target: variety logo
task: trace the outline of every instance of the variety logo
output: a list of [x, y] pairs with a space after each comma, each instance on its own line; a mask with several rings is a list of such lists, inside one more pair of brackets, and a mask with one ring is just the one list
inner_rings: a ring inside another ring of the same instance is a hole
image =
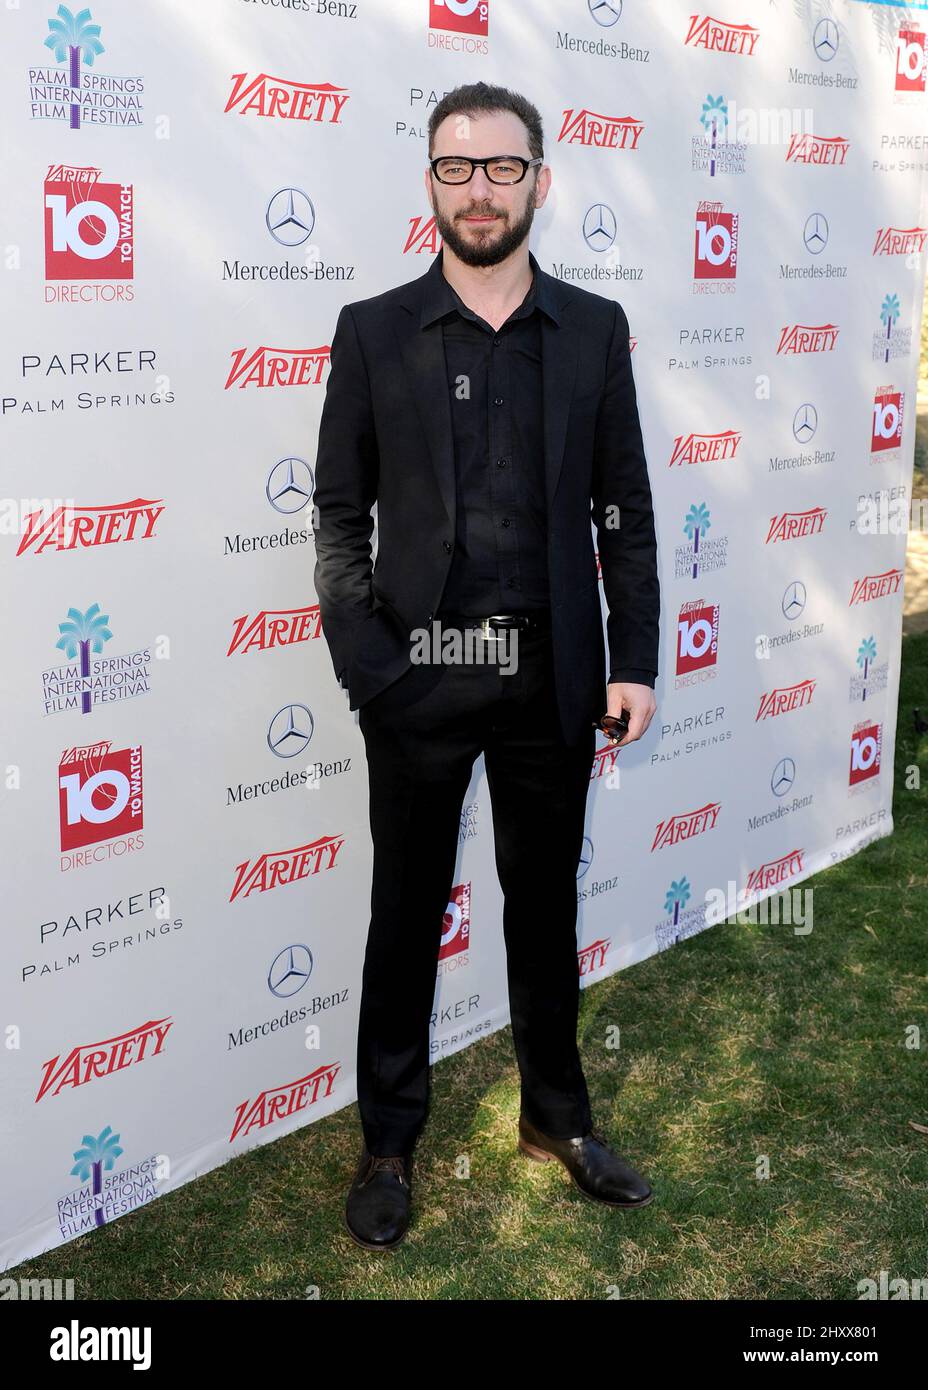
[[776, 354], [795, 355], [833, 351], [835, 346], [839, 330], [837, 326], [831, 323], [817, 326], [811, 326], [799, 324], [787, 325], [782, 328]]
[[813, 679], [808, 679], [792, 686], [775, 688], [761, 694], [758, 710], [754, 722], [779, 716], [807, 706], [811, 701], [817, 681]]
[[155, 525], [165, 507], [159, 499], [137, 499], [127, 503], [78, 507], [59, 505], [29, 513], [25, 519], [24, 533], [16, 553], [20, 555], [31, 549], [37, 554], [50, 550], [57, 552], [148, 539], [153, 535]]
[[827, 511], [824, 507], [815, 507], [802, 512], [787, 512], [771, 517], [765, 544], [791, 540], [821, 533]]
[[749, 873], [744, 893], [746, 897], [753, 893], [777, 888], [786, 881], [803, 871], [803, 858], [804, 850], [795, 849], [775, 860], [769, 861], [753, 869]]
[[606, 956], [611, 945], [611, 938], [602, 938], [579, 949], [577, 955], [579, 977], [587, 976], [604, 967]]
[[264, 610], [252, 617], [244, 615], [235, 620], [233, 635], [226, 655], [230, 656], [237, 651], [245, 652], [255, 649], [264, 650], [298, 643], [319, 637], [321, 630], [321, 616], [319, 604], [314, 604], [291, 610]]
[[607, 739], [603, 745], [595, 750], [591, 767], [590, 782], [606, 777], [610, 786], [618, 786], [618, 749]]
[[316, 840], [290, 849], [263, 853], [253, 862], [247, 860], [236, 866], [236, 876], [229, 902], [239, 897], [247, 898], [254, 891], [263, 892], [333, 869], [338, 851], [344, 843], [344, 835], [322, 836]]
[[700, 47], [713, 52], [731, 53], [741, 56], [753, 56], [761, 32], [752, 25], [744, 24], [739, 25], [716, 19], [710, 16], [690, 15], [689, 27], [683, 43], [688, 46]]
[[907, 229], [901, 229], [892, 226], [878, 229], [872, 255], [899, 256], [921, 255], [924, 250], [928, 233], [928, 229], [917, 226]]
[[689, 578], [694, 580], [702, 574], [712, 573], [727, 567], [727, 535], [722, 535], [709, 539], [707, 534], [711, 526], [709, 509], [704, 501], [697, 504], [693, 503], [686, 514], [682, 528], [687, 539], [686, 543], [675, 548], [675, 578]]
[[[45, 273], [48, 281], [120, 281], [132, 279], [134, 270], [134, 222], [132, 185], [100, 182], [100, 169], [60, 165], [49, 165], [44, 184]], [[47, 288], [46, 302], [87, 299], [84, 291]], [[99, 291], [95, 299], [116, 298], [131, 300], [131, 294]]]
[[424, 253], [431, 255], [436, 254], [441, 245], [441, 241], [434, 215], [427, 218], [417, 215], [410, 218], [408, 234], [402, 250], [403, 256], [412, 252], [417, 255]]
[[643, 122], [631, 116], [616, 117], [599, 114], [586, 109], [567, 108], [562, 112], [563, 119], [557, 142], [576, 143], [587, 146], [637, 150], [640, 137], [644, 127]]
[[329, 1096], [342, 1064], [336, 1063], [321, 1066], [314, 1071], [296, 1080], [262, 1092], [253, 1100], [246, 1100], [237, 1107], [229, 1142], [248, 1134], [253, 1128], [262, 1128], [274, 1122], [288, 1117]]
[[818, 165], [844, 166], [849, 146], [848, 138], [842, 136], [824, 137], [807, 132], [793, 132], [786, 153], [786, 162], [791, 162]]
[[871, 440], [871, 455], [899, 449], [902, 443], [905, 394], [890, 385], [877, 388], [874, 398]]
[[849, 771], [849, 786], [853, 788], [880, 775], [881, 767], [882, 735], [882, 724], [864, 721], [855, 726], [852, 732]]
[[327, 83], [304, 83], [273, 77], [263, 72], [251, 77], [244, 72], [232, 75], [232, 89], [222, 113], [236, 112], [241, 115], [252, 113], [262, 117], [339, 124], [342, 110], [350, 96], [346, 89]]
[[900, 93], [924, 95], [926, 89], [926, 34], [908, 24], [898, 30], [896, 41], [895, 92]]
[[868, 697], [884, 691], [888, 685], [889, 667], [889, 660], [876, 664], [877, 647], [873, 633], [861, 641], [857, 651], [856, 664], [859, 670], [853, 674], [850, 681], [849, 697], [850, 703], [865, 702]]
[[[144, 91], [144, 81], [139, 75], [113, 76], [100, 72], [94, 60], [106, 50], [100, 39], [101, 25], [93, 22], [90, 8], [83, 8], [76, 15], [63, 4], [57, 7], [57, 17], [48, 20], [48, 34], [43, 44], [63, 68], [39, 67], [29, 69], [29, 95], [31, 115], [34, 120], [67, 121], [71, 129], [76, 130], [86, 125], [120, 127], [142, 125], [140, 96]], [[81, 65], [95, 70], [81, 75]]]
[[471, 924], [471, 882], [454, 886], [446, 911], [443, 915], [441, 940], [438, 959], [441, 962], [468, 950]]
[[693, 600], [682, 605], [677, 626], [676, 675], [685, 676], [716, 666], [718, 654], [719, 604], [708, 604], [702, 600]]
[[330, 344], [314, 348], [294, 349], [278, 349], [262, 346], [252, 349], [240, 348], [233, 351], [231, 368], [224, 385], [226, 391], [235, 385], [242, 390], [249, 386], [264, 387], [318, 385], [321, 381], [323, 369], [330, 359]]
[[[702, 201], [698, 204], [695, 224], [694, 277], [696, 281], [710, 281], [711, 285], [694, 286], [694, 293], [720, 292], [719, 281], [734, 281], [737, 272], [739, 215], [731, 212], [725, 213], [721, 202]], [[732, 287], [725, 292], [734, 292]]]
[[855, 580], [853, 584], [851, 597], [848, 606], [892, 596], [899, 592], [902, 584], [903, 574], [902, 570], [895, 568], [877, 575], [868, 575]]
[[690, 433], [686, 436], [676, 436], [669, 466], [686, 463], [691, 464], [717, 461], [721, 459], [731, 459], [735, 457], [742, 437], [741, 430], [729, 430], [713, 434]]
[[79, 708], [82, 715], [91, 713], [93, 705], [131, 698], [149, 693], [151, 652], [148, 648], [118, 656], [110, 656], [102, 661], [91, 661], [91, 653], [99, 655], [113, 635], [108, 625], [110, 615], [100, 613], [100, 604], [93, 604], [84, 612], [76, 608], [69, 608], [67, 620], [59, 624], [60, 636], [56, 644], [69, 660], [78, 662], [77, 672], [67, 666], [60, 666], [42, 671], [45, 715]]
[[59, 765], [60, 849], [67, 851], [129, 835], [143, 829], [142, 750], [140, 746], [114, 749], [109, 741], [84, 747], [73, 747], [63, 751]]
[[651, 851], [692, 838], [715, 828], [722, 803], [708, 803], [701, 808], [688, 812], [674, 815], [658, 823], [651, 847]]
[[66, 1056], [56, 1055], [44, 1064], [43, 1076], [35, 1099], [36, 1103], [49, 1094], [56, 1097], [64, 1087], [75, 1088], [98, 1078], [140, 1063], [146, 1058], [160, 1054], [173, 1020], [169, 1017], [156, 1020], [151, 1020], [121, 1035], [97, 1043], [75, 1046]]

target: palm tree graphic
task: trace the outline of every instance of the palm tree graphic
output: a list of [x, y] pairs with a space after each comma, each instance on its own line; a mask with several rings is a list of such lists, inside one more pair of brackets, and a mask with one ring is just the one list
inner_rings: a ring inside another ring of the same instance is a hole
[[[83, 1182], [92, 1176], [93, 1184], [92, 1189], [94, 1196], [100, 1196], [102, 1192], [102, 1172], [104, 1168], [108, 1171], [113, 1168], [117, 1157], [124, 1152], [118, 1143], [120, 1135], [112, 1133], [112, 1126], [106, 1126], [96, 1138], [91, 1135], [83, 1136], [82, 1143], [84, 1147], [74, 1152], [73, 1156], [77, 1161], [71, 1171], [71, 1175], [76, 1176]], [[101, 1201], [95, 1205], [95, 1223], [98, 1227], [105, 1224]]]
[[57, 10], [57, 18], [48, 21], [50, 31], [43, 43], [53, 51], [56, 62], [69, 62], [69, 84], [77, 98], [71, 101], [69, 128], [78, 129], [80, 125], [80, 107], [79, 103], [81, 58], [87, 66], [93, 66], [95, 56], [106, 50], [99, 40], [101, 25], [90, 23], [91, 15], [89, 8], [82, 9], [75, 15], [62, 3]]
[[722, 95], [714, 98], [709, 94], [703, 105], [700, 120], [705, 130], [711, 130], [710, 153], [710, 177], [715, 176], [715, 156], [718, 130], [727, 127], [728, 122], [727, 113], [727, 107]]
[[692, 572], [692, 577], [696, 579], [698, 571], [698, 556], [700, 535], [705, 533], [710, 527], [709, 514], [706, 504], [702, 502], [691, 506], [685, 520], [684, 531], [687, 536], [693, 543], [693, 552], [694, 556]]
[[866, 700], [866, 684], [870, 663], [876, 659], [876, 644], [872, 635], [862, 641], [858, 651], [857, 664], [863, 667], [863, 678], [864, 682], [862, 700]]
[[898, 319], [900, 312], [899, 300], [897, 294], [887, 294], [883, 302], [880, 315], [881, 321], [886, 324], [886, 338], [887, 344], [884, 354], [884, 363], [889, 361], [889, 344], [893, 320]]
[[[58, 624], [61, 635], [55, 646], [63, 650], [69, 659], [80, 656], [80, 675], [85, 678], [89, 676], [89, 659], [90, 649], [99, 654], [103, 649], [103, 642], [111, 639], [112, 634], [108, 627], [109, 615], [100, 614], [100, 604], [93, 604], [84, 615], [76, 608], [68, 609], [68, 621]], [[92, 694], [90, 690], [83, 690], [81, 697], [81, 712], [86, 714], [91, 712]]]
[[[681, 880], [672, 882], [665, 896], [664, 911], [672, 914], [672, 922], [675, 927], [679, 925], [679, 917], [680, 911], [692, 895], [688, 879], [684, 876]], [[675, 942], [679, 940], [679, 932], [674, 937]]]

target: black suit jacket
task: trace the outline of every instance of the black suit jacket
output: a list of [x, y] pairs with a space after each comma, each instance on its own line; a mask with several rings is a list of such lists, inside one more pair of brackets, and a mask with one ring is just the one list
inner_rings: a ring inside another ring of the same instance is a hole
[[[347, 682], [350, 709], [357, 709], [408, 669], [411, 631], [430, 626], [448, 576], [455, 533], [455, 481], [451, 413], [440, 323], [420, 328], [424, 275], [374, 297], [344, 305], [337, 319], [319, 434], [314, 494], [315, 580], [323, 629], [336, 675]], [[660, 596], [652, 500], [631, 363], [628, 320], [619, 302], [557, 279], [538, 268], [559, 304], [559, 326], [542, 316], [544, 447], [552, 633], [558, 706], [565, 740], [576, 743], [605, 709], [607, 672], [623, 668], [658, 671]], [[606, 601], [609, 659], [607, 663], [591, 518], [595, 528]], [[372, 559], [373, 505], [377, 503], [377, 555]]]

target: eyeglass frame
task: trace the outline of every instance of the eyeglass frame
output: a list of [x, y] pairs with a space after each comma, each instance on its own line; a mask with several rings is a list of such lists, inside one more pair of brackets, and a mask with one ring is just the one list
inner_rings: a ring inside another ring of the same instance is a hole
[[[529, 168], [545, 163], [543, 156], [527, 159], [521, 156], [503, 154], [479, 159], [467, 156], [440, 156], [429, 160], [429, 166], [435, 178], [445, 186], [463, 186], [471, 181], [476, 167], [483, 167], [485, 176], [495, 186], [514, 186], [524, 180]], [[489, 162], [506, 160], [517, 161], [523, 166], [520, 178], [507, 182], [491, 179], [487, 167]], [[471, 172], [467, 179], [454, 181], [442, 179], [437, 172], [437, 164], [446, 159], [457, 159], [461, 162], [468, 162], [471, 166]]]

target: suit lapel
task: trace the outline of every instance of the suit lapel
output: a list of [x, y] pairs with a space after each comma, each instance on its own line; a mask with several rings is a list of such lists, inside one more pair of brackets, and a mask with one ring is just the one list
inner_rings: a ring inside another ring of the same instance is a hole
[[[453, 534], [456, 506], [454, 454], [450, 397], [440, 323], [423, 330], [419, 324], [425, 275], [403, 287], [407, 293], [399, 302], [404, 312], [395, 315], [396, 329], [409, 386], [428, 444], [431, 461]], [[545, 314], [541, 314], [544, 446], [547, 507], [551, 510], [563, 460], [569, 408], [577, 372], [580, 340], [579, 331], [570, 321], [567, 296], [561, 293], [560, 281], [540, 269], [558, 300], [561, 322], [556, 326]]]

